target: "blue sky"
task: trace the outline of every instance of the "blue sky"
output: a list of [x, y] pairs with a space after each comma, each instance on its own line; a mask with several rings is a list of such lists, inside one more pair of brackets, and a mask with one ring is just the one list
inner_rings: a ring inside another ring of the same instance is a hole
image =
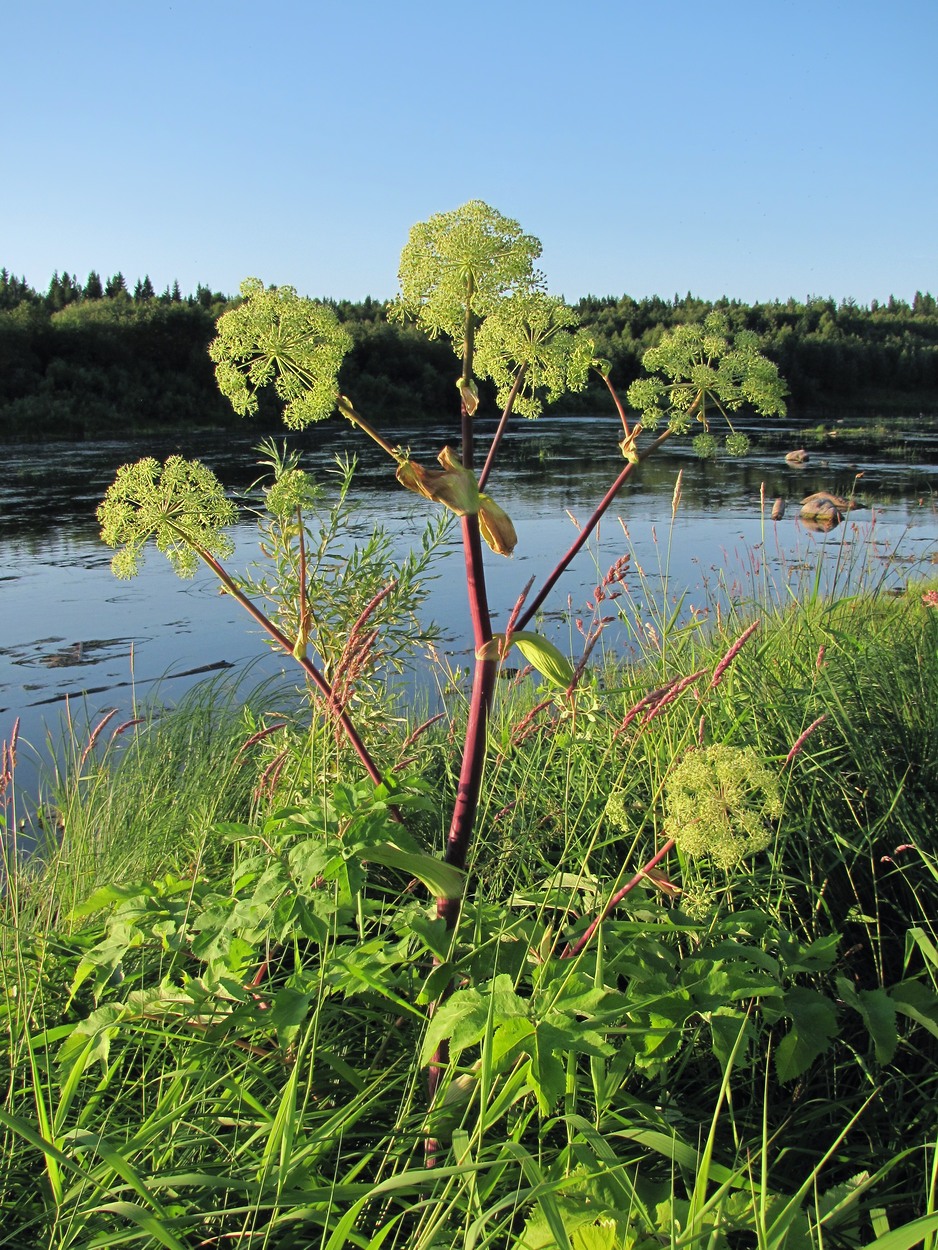
[[399, 253], [412, 223], [479, 197], [542, 239], [549, 289], [572, 300], [584, 294], [727, 295], [748, 301], [819, 295], [868, 301], [938, 289], [938, 100], [938, 0], [642, 0], [477, 0], [465, 5], [429, 0], [172, 0], [7, 0], [0, 21], [3, 66], [0, 76], [0, 263], [44, 290], [53, 271], [123, 273], [131, 283], [148, 272], [157, 290], [178, 279], [185, 293], [200, 283], [231, 293], [248, 274], [319, 297], [393, 296]]

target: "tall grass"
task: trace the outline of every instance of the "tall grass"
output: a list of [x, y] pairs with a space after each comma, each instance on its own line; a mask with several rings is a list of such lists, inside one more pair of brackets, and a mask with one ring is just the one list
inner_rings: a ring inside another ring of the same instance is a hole
[[[149, 725], [75, 744], [55, 780], [60, 829], [32, 864], [8, 861], [3, 923], [2, 1246], [517, 1247], [750, 1246], [909, 1245], [936, 1234], [938, 955], [934, 802], [938, 784], [938, 612], [913, 591], [899, 597], [852, 594], [775, 605], [714, 611], [707, 628], [662, 620], [667, 645], [628, 665], [599, 664], [571, 694], [548, 697], [524, 677], [501, 683], [467, 904], [453, 943], [443, 942], [414, 883], [351, 853], [356, 819], [335, 816], [336, 746], [327, 733], [311, 739], [265, 734], [264, 697], [241, 712], [216, 685]], [[679, 760], [714, 743], [753, 751], [778, 778], [784, 805], [766, 850], [727, 870], [685, 852], [667, 817], [668, 783]], [[387, 759], [403, 761], [402, 785], [424, 784], [415, 830], [434, 851], [454, 780], [446, 762], [462, 711], [455, 707], [404, 745], [410, 727], [390, 722]], [[452, 1060], [428, 1118], [420, 1068], [435, 955], [462, 987], [446, 1010], [482, 1011], [477, 1032], [452, 1035]], [[670, 835], [678, 846], [610, 915], [577, 960], [561, 960], [563, 948]], [[340, 847], [341, 880], [316, 858], [318, 845]], [[428, 1133], [440, 1144], [433, 1169], [423, 1166]]]

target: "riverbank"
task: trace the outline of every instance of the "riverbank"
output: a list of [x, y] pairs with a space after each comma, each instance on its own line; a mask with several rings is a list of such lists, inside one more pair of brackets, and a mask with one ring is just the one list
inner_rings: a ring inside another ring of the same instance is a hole
[[[214, 695], [150, 725], [105, 726], [93, 742], [76, 741], [60, 778], [43, 859], [17, 865], [6, 836], [6, 923], [0, 931], [6, 1027], [0, 1190], [10, 1244], [89, 1244], [92, 1238], [186, 1247], [231, 1237], [280, 1245], [454, 1246], [472, 1232], [479, 1245], [525, 1250], [557, 1244], [618, 1246], [664, 1236], [677, 1245], [765, 1236], [779, 1245], [870, 1244], [886, 1229], [938, 1230], [935, 1177], [938, 1035], [935, 805], [938, 783], [938, 594], [921, 586], [898, 597], [860, 594], [801, 602], [649, 633], [634, 664], [597, 664], [574, 697], [546, 696], [531, 677], [501, 682], [463, 923], [451, 948], [410, 874], [369, 861], [368, 845], [397, 834], [327, 726], [308, 728], [261, 696], [236, 707]], [[420, 728], [399, 708], [371, 721], [371, 739], [417, 845], [435, 858], [453, 789], [449, 742], [461, 735], [462, 699], [452, 692], [437, 723]], [[577, 960], [562, 960], [563, 949], [670, 836], [677, 845], [627, 893]], [[449, 1032], [452, 1058], [435, 1111], [423, 1109], [422, 1070], [440, 1032]], [[441, 973], [460, 984], [428, 1034], [424, 1005]], [[747, 854], [732, 864], [727, 839], [743, 837]], [[682, 827], [682, 795], [690, 795], [697, 820]], [[434, 1170], [424, 1168], [427, 1135], [437, 1140]]]

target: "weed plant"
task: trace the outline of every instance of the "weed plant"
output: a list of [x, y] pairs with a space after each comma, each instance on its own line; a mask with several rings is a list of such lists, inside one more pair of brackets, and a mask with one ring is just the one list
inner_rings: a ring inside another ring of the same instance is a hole
[[[630, 391], [631, 418], [611, 386], [626, 467], [543, 586], [520, 596], [503, 635], [491, 633], [480, 541], [508, 553], [514, 527], [485, 489], [505, 420], [536, 413], [539, 394], [582, 383], [591, 350], [531, 271], [536, 241], [476, 202], [415, 228], [402, 261], [402, 310], [458, 345], [463, 450], [430, 471], [385, 441], [345, 396], [339, 410], [392, 458], [400, 484], [461, 517], [475, 653], [468, 696], [450, 688], [439, 715], [415, 718], [379, 696], [374, 663], [380, 638], [394, 656], [401, 627], [429, 563], [379, 585], [316, 592], [316, 490], [296, 461], [272, 448], [264, 545], [274, 564], [268, 580], [227, 570], [229, 501], [202, 465], [174, 460], [125, 466], [100, 513], [121, 574], [134, 573], [150, 536], [184, 575], [201, 558], [299, 668], [319, 711], [303, 732], [205, 700], [99, 759], [100, 734], [59, 777], [61, 831], [33, 865], [7, 857], [3, 962], [4, 1076], [0, 1246], [495, 1247], [509, 1249], [912, 1247], [938, 1234], [938, 950], [934, 824], [938, 722], [938, 592], [821, 594], [818, 579], [787, 602], [723, 600], [685, 622], [668, 586], [666, 555], [657, 607], [624, 558], [597, 576], [584, 654], [577, 665], [533, 629], [545, 598], [642, 459], [697, 420], [699, 451], [713, 450], [709, 423], [748, 399], [771, 411], [781, 394], [778, 378], [745, 341], [730, 346], [716, 322], [675, 334], [648, 355], [652, 376]], [[345, 341], [329, 310], [253, 282], [213, 348], [222, 388], [245, 411], [261, 383], [275, 381], [289, 425], [326, 415]], [[478, 477], [472, 468], [477, 364], [499, 387], [504, 419]], [[639, 656], [631, 663], [601, 657], [603, 616], [630, 621]], [[512, 647], [530, 667], [498, 680]], [[4, 801], [13, 787], [13, 744], [6, 744]]]

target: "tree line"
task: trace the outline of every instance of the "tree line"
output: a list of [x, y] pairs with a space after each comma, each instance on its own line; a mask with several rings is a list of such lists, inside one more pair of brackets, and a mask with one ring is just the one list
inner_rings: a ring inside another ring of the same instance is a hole
[[[93, 270], [83, 283], [67, 272], [55, 273], [44, 293], [4, 269], [0, 270], [0, 437], [11, 439], [84, 438], [146, 432], [174, 426], [217, 427], [241, 423], [218, 393], [207, 352], [218, 316], [237, 301], [204, 285], [184, 297], [177, 281], [157, 295], [147, 274], [131, 288], [121, 272], [105, 279]], [[584, 328], [594, 337], [597, 355], [611, 363], [613, 380], [623, 392], [639, 373], [644, 352], [677, 324], [700, 321], [715, 307], [724, 312], [733, 331], [749, 328], [759, 336], [761, 350], [778, 365], [790, 388], [790, 408], [794, 416], [841, 408], [934, 406], [938, 393], [938, 306], [932, 294], [917, 292], [911, 303], [893, 298], [867, 306], [820, 297], [749, 305], [730, 299], [587, 296], [574, 305]], [[330, 301], [355, 342], [343, 366], [340, 383], [362, 409], [382, 419], [431, 417], [453, 411], [455, 364], [449, 344], [387, 319], [388, 301]], [[605, 410], [608, 399], [599, 379], [582, 394], [563, 399], [559, 411]], [[273, 400], [263, 418], [278, 419]]]

